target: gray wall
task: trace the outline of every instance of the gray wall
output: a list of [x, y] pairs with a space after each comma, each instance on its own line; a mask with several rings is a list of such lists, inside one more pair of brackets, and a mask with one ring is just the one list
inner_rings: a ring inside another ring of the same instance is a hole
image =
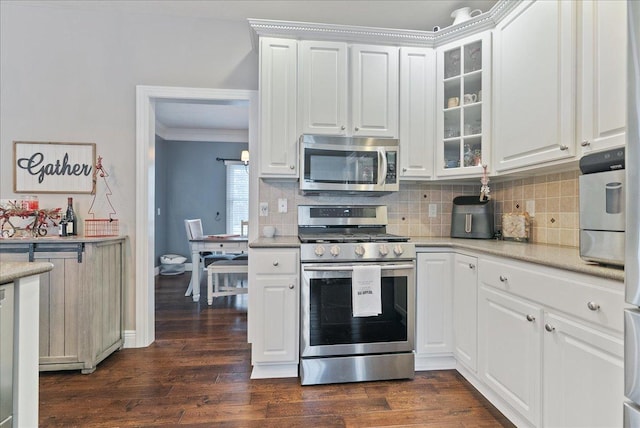
[[[258, 53], [252, 50], [249, 27], [246, 22], [232, 22], [201, 17], [171, 16], [159, 14], [123, 13], [115, 8], [103, 8], [96, 2], [29, 2], [1, 0], [0, 5], [0, 171], [0, 198], [13, 198], [12, 141], [96, 142], [97, 154], [104, 157], [103, 164], [109, 175], [109, 184], [113, 193], [111, 200], [117, 212], [121, 234], [129, 236], [127, 257], [128, 263], [125, 297], [125, 329], [135, 329], [135, 255], [133, 251], [137, 239], [135, 226], [136, 183], [136, 85], [147, 85], [256, 90], [258, 86]], [[67, 194], [39, 194], [41, 207], [58, 207], [64, 204]], [[85, 218], [92, 199], [90, 195], [74, 195], [76, 210], [81, 220]]]
[[[189, 251], [183, 219], [201, 218], [205, 234], [219, 234], [226, 233], [226, 169], [223, 162], [215, 160], [217, 157], [239, 159], [242, 150], [248, 149], [247, 144], [167, 141], [157, 137], [156, 141], [156, 217], [156, 246], [155, 250], [156, 264], [161, 254], [177, 254], [188, 256]], [[157, 208], [160, 208], [160, 215], [157, 214]]]

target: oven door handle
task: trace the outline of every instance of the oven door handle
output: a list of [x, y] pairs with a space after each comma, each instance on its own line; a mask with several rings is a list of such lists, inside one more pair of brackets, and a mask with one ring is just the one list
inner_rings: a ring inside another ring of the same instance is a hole
[[[352, 266], [306, 266], [302, 269], [305, 271], [353, 271]], [[380, 265], [382, 270], [396, 270], [413, 269], [415, 265], [411, 264], [400, 264], [398, 265]]]

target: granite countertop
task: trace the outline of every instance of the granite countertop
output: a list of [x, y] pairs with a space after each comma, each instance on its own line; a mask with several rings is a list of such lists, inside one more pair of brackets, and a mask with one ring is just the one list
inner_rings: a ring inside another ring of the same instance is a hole
[[[514, 259], [591, 275], [624, 282], [624, 270], [620, 268], [601, 265], [584, 261], [579, 257], [579, 248], [540, 244], [493, 240], [452, 238], [444, 237], [411, 237], [411, 241], [416, 245], [418, 251], [428, 248], [450, 248], [458, 250], [465, 250]], [[301, 245], [297, 236], [277, 236], [273, 238], [266, 238], [262, 237], [249, 243], [250, 248], [297, 248]]]
[[53, 269], [53, 264], [48, 262], [0, 262], [0, 284], [3, 284], [15, 281], [17, 279], [42, 273], [47, 272]]

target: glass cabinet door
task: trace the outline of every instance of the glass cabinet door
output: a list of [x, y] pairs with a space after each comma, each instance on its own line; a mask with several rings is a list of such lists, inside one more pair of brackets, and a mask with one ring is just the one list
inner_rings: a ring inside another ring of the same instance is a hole
[[438, 124], [439, 128], [438, 132], [440, 145], [438, 152], [438, 169], [440, 175], [476, 174], [482, 171], [482, 165], [488, 163], [483, 148], [483, 143], [487, 136], [486, 123], [488, 110], [483, 99], [483, 91], [487, 92], [486, 78], [489, 61], [485, 58], [488, 36], [483, 36], [469, 41], [443, 47], [438, 56], [439, 61], [438, 76]]

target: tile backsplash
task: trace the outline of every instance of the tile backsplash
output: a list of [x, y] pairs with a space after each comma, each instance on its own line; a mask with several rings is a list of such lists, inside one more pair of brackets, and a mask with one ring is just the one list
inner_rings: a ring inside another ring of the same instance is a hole
[[[298, 193], [298, 182], [260, 180], [259, 190], [260, 202], [268, 202], [269, 212], [267, 216], [259, 217], [260, 231], [264, 225], [275, 225], [277, 235], [297, 235], [297, 205], [344, 204], [380, 204], [388, 206], [389, 222], [387, 229], [389, 233], [413, 236], [440, 237], [450, 236], [452, 203], [453, 197], [463, 195], [479, 195], [480, 185], [450, 184], [441, 184], [430, 182], [401, 183], [399, 192], [379, 197], [354, 197], [304, 196]], [[567, 172], [498, 182], [490, 182], [491, 194], [494, 204], [496, 230], [500, 230], [502, 213], [525, 212], [528, 201], [533, 201], [535, 209], [532, 225], [532, 242], [577, 247], [579, 231], [578, 212], [578, 171]], [[278, 201], [281, 197], [287, 199], [288, 213], [278, 213]], [[430, 205], [435, 207], [435, 216], [429, 217]]]

